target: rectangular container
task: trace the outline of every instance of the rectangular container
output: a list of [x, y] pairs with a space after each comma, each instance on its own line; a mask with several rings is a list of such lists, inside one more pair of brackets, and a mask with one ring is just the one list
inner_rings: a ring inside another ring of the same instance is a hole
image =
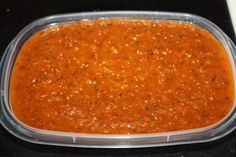
[[114, 12], [100, 12], [78, 13], [49, 16], [35, 21], [24, 28], [12, 41], [6, 49], [0, 64], [0, 74], [1, 80], [0, 84], [1, 90], [0, 118], [0, 122], [4, 128], [6, 128], [10, 133], [23, 140], [34, 143], [53, 145], [77, 147], [109, 148], [134, 148], [173, 145], [206, 142], [218, 139], [232, 132], [236, 127], [236, 107], [235, 96], [233, 106], [228, 115], [218, 122], [207, 127], [181, 131], [176, 131], [160, 133], [138, 134], [132, 134], [128, 135], [120, 134], [116, 135], [104, 134], [93, 134], [52, 131], [43, 130], [31, 127], [19, 121], [14, 115], [9, 102], [9, 85], [11, 73], [16, 57], [23, 43], [33, 34], [43, 28], [57, 24], [62, 23], [85, 19], [110, 18], [110, 17], [117, 18], [130, 18], [168, 20], [184, 21], [193, 23], [209, 31], [224, 47], [229, 58], [233, 74], [234, 86], [234, 95], [235, 95], [236, 83], [236, 57], [235, 55], [236, 49], [233, 43], [221, 29], [208, 20], [198, 16], [182, 13], [160, 12], [116, 11]]

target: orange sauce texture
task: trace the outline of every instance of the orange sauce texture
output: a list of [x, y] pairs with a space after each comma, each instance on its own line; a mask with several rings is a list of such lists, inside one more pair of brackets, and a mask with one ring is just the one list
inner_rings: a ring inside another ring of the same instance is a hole
[[191, 23], [162, 20], [120, 19], [99, 19], [95, 20], [85, 20], [55, 25], [38, 31], [27, 39], [20, 50], [13, 68], [10, 84], [10, 99], [13, 112], [18, 119], [29, 126], [47, 130], [86, 133], [122, 134], [152, 133], [200, 128], [216, 123], [227, 115], [231, 109], [234, 99], [234, 84], [229, 60], [223, 47], [209, 32]]

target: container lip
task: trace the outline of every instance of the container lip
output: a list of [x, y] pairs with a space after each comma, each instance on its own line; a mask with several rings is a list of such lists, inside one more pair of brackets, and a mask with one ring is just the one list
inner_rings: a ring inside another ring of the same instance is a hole
[[[73, 17], [79, 16], [83, 17], [80, 20], [82, 19], [85, 20], [87, 19], [92, 20], [87, 17], [92, 16], [100, 16], [102, 17], [97, 17], [93, 19], [100, 18], [108, 18], [102, 16], [109, 15], [112, 17], [125, 18], [130, 18], [126, 15], [140, 15], [138, 16], [146, 15], [146, 16], [155, 14], [155, 17], [147, 17], [150, 19], [157, 19], [157, 17], [162, 16], [173, 14], [173, 16], [172, 18], [175, 19], [174, 17], [179, 16], [183, 16], [186, 18], [194, 18], [199, 20], [200, 21], [206, 21], [212, 28], [212, 26], [223, 34], [225, 33], [217, 26], [214, 23], [207, 19], [203, 17], [199, 16], [195, 14], [190, 13], [178, 12], [158, 11], [148, 11], [124, 10], [118, 10], [116, 11], [99, 11], [89, 12], [91, 11], [85, 12], [80, 12], [64, 13], [56, 14], [42, 17], [38, 19], [34, 20], [23, 28], [16, 36], [15, 39], [17, 39], [30, 29], [31, 29], [32, 25], [34, 27], [44, 22], [45, 21], [51, 20], [59, 18], [67, 18], [72, 20], [68, 20], [71, 21], [76, 21], [74, 20], [73, 19]], [[121, 16], [121, 14], [125, 14], [126, 16]], [[12, 45], [16, 44], [13, 41]], [[170, 18], [166, 18], [168, 21], [168, 19], [172, 20]], [[115, 15], [120, 15], [118, 16], [113, 16]]]
[[[223, 39], [229, 44], [229, 49], [235, 48], [233, 44], [220, 28], [210, 21], [202, 17], [193, 14], [172, 12], [147, 11], [102, 11], [100, 12], [92, 12], [74, 13], [60, 14], [48, 16], [39, 19], [34, 21], [28, 25], [19, 32], [16, 37], [12, 42], [9, 49], [9, 53], [5, 56], [8, 60], [10, 56], [17, 43], [17, 40], [20, 40], [20, 37], [24, 36], [29, 30], [34, 28], [35, 26], [42, 25], [48, 21], [53, 20], [59, 18], [67, 18], [72, 19], [68, 21], [75, 21], [74, 17], [78, 16], [85, 17], [83, 19], [89, 19], [88, 16], [100, 16], [98, 18], [102, 18], [102, 16], [109, 15], [112, 17], [117, 17], [124, 18], [130, 15], [135, 15], [140, 17], [146, 14], [148, 19], [157, 19], [161, 16], [172, 15], [174, 19], [168, 18], [165, 20], [174, 20], [176, 16], [181, 16], [187, 19], [190, 18], [195, 19], [198, 21], [202, 21], [210, 27], [214, 28], [218, 33], [222, 35]], [[59, 136], [69, 136], [99, 138], [114, 138], [112, 139], [120, 138], [118, 139], [126, 138], [124, 139], [131, 138], [141, 138], [145, 137], [146, 138], [153, 137], [170, 136], [186, 134], [192, 134], [201, 132], [205, 132], [219, 127], [222, 122], [224, 126], [227, 121], [223, 122], [232, 114], [236, 114], [232, 112], [235, 107], [235, 97], [234, 99], [234, 103], [231, 110], [224, 118], [217, 122], [209, 126], [200, 128], [185, 130], [167, 132], [159, 133], [134, 134], [126, 135], [128, 134], [100, 134], [80, 133], [66, 132], [46, 130], [34, 128], [22, 122], [15, 117], [13, 111], [12, 114], [10, 108], [6, 107], [7, 112], [13, 117], [13, 121], [10, 117], [6, 116], [6, 118], [9, 118], [9, 122], [12, 123], [20, 124], [24, 129], [35, 132], [35, 133], [44, 134], [50, 135], [51, 134]], [[7, 78], [2, 75], [1, 87], [1, 91], [7, 92], [9, 91], [4, 91], [5, 85], [2, 85]], [[7, 69], [6, 61], [2, 59], [1, 63], [3, 64], [4, 68], [2, 69]], [[117, 16], [120, 14], [124, 14], [126, 16]], [[4, 102], [7, 99], [4, 95]], [[153, 17], [148, 17], [148, 15], [153, 15]], [[235, 119], [235, 116], [230, 117]], [[234, 84], [236, 83], [234, 79]], [[6, 51], [4, 54], [8, 52]], [[188, 20], [181, 20], [184, 21]], [[81, 19], [76, 19], [79, 20]]]

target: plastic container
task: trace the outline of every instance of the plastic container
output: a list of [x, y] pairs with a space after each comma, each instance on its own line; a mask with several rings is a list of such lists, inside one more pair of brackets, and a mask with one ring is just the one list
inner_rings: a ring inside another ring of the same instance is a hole
[[24, 28], [12, 41], [6, 49], [1, 61], [0, 70], [1, 83], [0, 81], [1, 91], [0, 118], [1, 125], [12, 134], [21, 139], [29, 142], [43, 144], [64, 146], [81, 147], [112, 148], [134, 148], [173, 145], [206, 142], [218, 139], [232, 132], [236, 127], [236, 104], [235, 99], [232, 109], [225, 118], [210, 126], [202, 128], [188, 130], [159, 133], [143, 134], [133, 134], [127, 135], [121, 134], [117, 135], [101, 134], [70, 133], [66, 132], [50, 131], [33, 128], [19, 121], [14, 115], [11, 109], [11, 105], [9, 103], [9, 86], [11, 71], [13, 67], [14, 61], [18, 53], [21, 46], [28, 37], [42, 28], [54, 25], [60, 23], [70, 22], [74, 20], [104, 18], [112, 17], [127, 18], [125, 17], [144, 19], [164, 19], [191, 22], [207, 30], [215, 36], [221, 43], [224, 47], [228, 55], [233, 72], [234, 82], [234, 91], [236, 88], [236, 57], [235, 55], [236, 49], [234, 45], [227, 35], [214, 24], [208, 20], [201, 17], [189, 14], [165, 12], [151, 12], [129, 11], [117, 11], [115, 12], [99, 12], [81, 13], [65, 14], [46, 17], [33, 22]]

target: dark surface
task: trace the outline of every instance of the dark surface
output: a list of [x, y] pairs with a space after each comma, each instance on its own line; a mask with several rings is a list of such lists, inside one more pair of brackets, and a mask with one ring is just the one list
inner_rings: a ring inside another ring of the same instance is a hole
[[[120, 0], [116, 1], [110, 0], [76, 0], [78, 1], [63, 0], [52, 1], [46, 0], [18, 0], [14, 1], [8, 0], [0, 0], [0, 55], [1, 57], [5, 49], [8, 44], [24, 26], [41, 17], [53, 14], [64, 13], [88, 11], [117, 10], [143, 10], [166, 11], [184, 12], [196, 14], [207, 18], [216, 24], [235, 42], [235, 39], [227, 8], [226, 2], [223, 0], [170, 0], [129, 0]], [[37, 156], [53, 156], [57, 157], [64, 156], [132, 156], [150, 156], [181, 157], [189, 156], [194, 157], [214, 157], [219, 156], [232, 157], [236, 157], [236, 136], [235, 131], [229, 135], [219, 140], [210, 143], [163, 147], [157, 148], [133, 149], [89, 149], [71, 148], [50, 146], [38, 145], [25, 142], [15, 137], [9, 133], [0, 125], [0, 156], [12, 157], [13, 156]]]

